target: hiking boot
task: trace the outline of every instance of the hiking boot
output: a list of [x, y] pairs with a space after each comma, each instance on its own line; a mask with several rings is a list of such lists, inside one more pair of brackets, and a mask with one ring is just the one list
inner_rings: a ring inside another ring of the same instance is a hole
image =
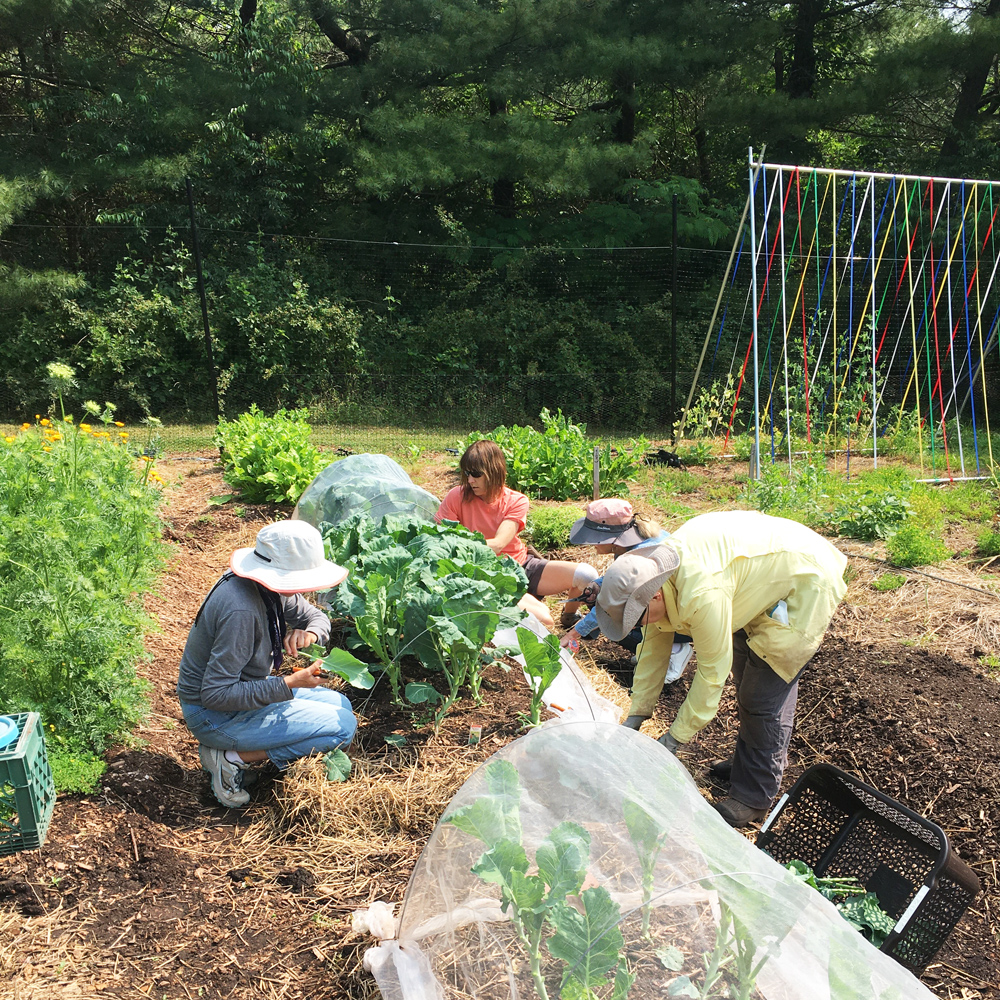
[[719, 760], [711, 763], [709, 767], [709, 774], [715, 779], [725, 782], [729, 782], [731, 778], [733, 764], [731, 760]]
[[249, 804], [250, 794], [242, 789], [242, 767], [225, 759], [225, 751], [200, 745], [199, 753], [202, 769], [210, 775], [212, 791], [218, 801], [227, 808], [239, 808]]
[[753, 823], [761, 823], [767, 815], [767, 809], [757, 809], [731, 797], [727, 798], [713, 804], [716, 810], [731, 827], [738, 828], [744, 828]]
[[560, 625], [567, 630], [575, 626], [580, 619], [579, 611], [575, 607], [573, 611], [563, 610], [560, 616]]

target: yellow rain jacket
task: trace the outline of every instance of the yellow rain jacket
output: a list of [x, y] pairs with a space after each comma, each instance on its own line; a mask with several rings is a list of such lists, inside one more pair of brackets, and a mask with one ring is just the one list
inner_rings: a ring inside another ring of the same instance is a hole
[[[675, 632], [692, 636], [697, 658], [697, 671], [669, 733], [680, 743], [688, 742], [716, 716], [724, 685], [732, 670], [732, 634], [744, 628], [750, 647], [784, 680], [791, 682], [814, 654], [847, 587], [843, 577], [847, 558], [827, 540], [799, 523], [754, 512], [734, 511], [696, 515], [669, 538], [680, 554], [680, 566], [662, 588], [666, 618], [645, 627], [634, 678], [630, 715], [651, 716], [663, 685]], [[787, 603], [789, 625], [769, 617], [769, 613], [781, 599]]]

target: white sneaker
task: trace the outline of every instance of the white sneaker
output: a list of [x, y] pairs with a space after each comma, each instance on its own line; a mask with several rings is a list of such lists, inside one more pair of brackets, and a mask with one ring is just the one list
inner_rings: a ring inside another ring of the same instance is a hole
[[238, 765], [227, 760], [223, 750], [199, 745], [199, 756], [202, 768], [210, 775], [213, 794], [221, 804], [229, 808], [238, 808], [247, 805], [251, 799], [249, 793], [242, 789], [242, 770]]
[[664, 683], [668, 685], [672, 684], [680, 678], [693, 652], [693, 645], [689, 643], [679, 643], [675, 642], [672, 646], [672, 651]]

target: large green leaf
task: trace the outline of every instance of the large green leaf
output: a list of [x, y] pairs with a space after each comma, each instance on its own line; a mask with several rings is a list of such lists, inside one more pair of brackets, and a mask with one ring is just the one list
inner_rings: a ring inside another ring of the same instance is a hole
[[584, 914], [564, 902], [555, 903], [550, 912], [550, 919], [557, 931], [547, 944], [552, 955], [567, 963], [564, 984], [574, 980], [588, 989], [604, 984], [607, 974], [618, 967], [624, 940], [618, 926], [620, 919], [620, 908], [612, 899], [607, 889], [601, 886], [584, 890], [580, 895], [584, 908]]
[[362, 689], [371, 689], [374, 684], [374, 677], [369, 671], [367, 665], [342, 648], [334, 648], [325, 654], [318, 657], [326, 669], [347, 681], [352, 686]]
[[525, 669], [532, 681], [532, 688], [540, 693], [547, 689], [558, 674], [561, 668], [559, 638], [554, 635], [549, 635], [544, 639], [540, 639], [529, 628], [517, 627], [517, 635], [520, 648], [525, 660]]
[[482, 841], [492, 848], [505, 839], [503, 804], [495, 796], [482, 796], [470, 804], [445, 815], [443, 821], [451, 824]]
[[586, 876], [590, 849], [590, 836], [585, 829], [577, 824], [568, 821], [560, 824], [539, 845], [536, 851], [536, 862], [539, 874], [548, 887], [548, 900], [553, 901], [564, 899], [568, 895], [578, 893]]
[[[510, 840], [501, 840], [492, 848], [481, 856], [479, 860], [472, 868], [472, 872], [487, 882], [500, 885], [504, 906], [515, 899], [514, 877], [518, 874], [523, 876], [527, 873], [528, 863], [526, 853], [521, 845]], [[516, 892], [523, 898], [534, 898], [538, 893], [522, 879], [518, 881]]]

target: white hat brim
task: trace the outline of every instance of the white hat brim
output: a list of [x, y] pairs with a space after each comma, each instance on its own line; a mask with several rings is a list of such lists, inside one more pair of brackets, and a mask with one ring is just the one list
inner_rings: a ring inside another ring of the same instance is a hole
[[322, 565], [308, 570], [287, 571], [273, 568], [255, 554], [254, 547], [235, 549], [230, 560], [230, 568], [235, 575], [255, 581], [271, 591], [286, 595], [329, 590], [341, 583], [348, 576], [348, 570], [326, 559]]

